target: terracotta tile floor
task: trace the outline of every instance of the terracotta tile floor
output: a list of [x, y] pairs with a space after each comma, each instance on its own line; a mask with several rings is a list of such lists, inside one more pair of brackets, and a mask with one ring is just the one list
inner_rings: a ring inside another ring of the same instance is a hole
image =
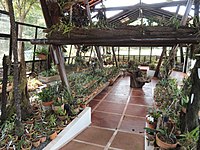
[[[92, 108], [92, 124], [84, 131], [69, 143], [62, 148], [62, 150], [110, 150], [145, 150], [144, 134], [145, 118], [148, 107], [151, 107], [153, 103], [153, 89], [157, 82], [157, 78], [152, 78], [151, 82], [144, 85], [142, 89], [136, 88], [130, 88], [130, 78], [127, 76], [119, 78], [116, 83], [115, 81], [114, 86], [110, 86], [104, 90], [89, 103]], [[177, 77], [177, 72], [172, 74]]]

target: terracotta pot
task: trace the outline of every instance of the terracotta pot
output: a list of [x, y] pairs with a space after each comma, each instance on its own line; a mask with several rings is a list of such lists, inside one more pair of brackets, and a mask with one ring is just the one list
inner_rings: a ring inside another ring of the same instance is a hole
[[52, 140], [56, 138], [57, 136], [57, 132], [56, 131], [52, 133], [49, 138]]
[[42, 136], [40, 139], [41, 144], [42, 143], [46, 141], [46, 136]]
[[31, 150], [32, 146], [32, 142], [28, 140], [27, 141], [29, 144], [29, 146], [24, 147], [24, 145], [21, 146], [21, 150]]
[[155, 129], [157, 124], [157, 122], [151, 123], [147, 120], [146, 119], [147, 125], [147, 127], [151, 129]]
[[186, 108], [184, 107], [182, 107], [181, 110], [183, 113], [186, 113]]
[[42, 105], [45, 106], [51, 106], [53, 103], [53, 101], [48, 101], [50, 102], [42, 102]]
[[87, 106], [87, 104], [80, 104], [81, 109], [82, 108], [86, 108]]
[[37, 148], [38, 147], [40, 146], [40, 138], [37, 138], [32, 140], [32, 145]]
[[47, 55], [42, 54], [38, 54], [37, 57], [42, 60], [46, 60], [47, 59]]
[[160, 139], [159, 139], [158, 135], [160, 134], [158, 132], [156, 135], [156, 142], [159, 147], [165, 149], [172, 149], [176, 148], [177, 144], [178, 143], [170, 144], [165, 142]]

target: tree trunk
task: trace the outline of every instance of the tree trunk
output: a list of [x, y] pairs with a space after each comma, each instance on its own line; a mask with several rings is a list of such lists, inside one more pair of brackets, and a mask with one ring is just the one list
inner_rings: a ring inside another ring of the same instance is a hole
[[[200, 68], [200, 59], [197, 59], [196, 63], [195, 64], [193, 69], [192, 70], [191, 77], [192, 81], [192, 85], [190, 100], [187, 106], [186, 118], [186, 122], [185, 131], [191, 131], [198, 126], [199, 126], [199, 124], [198, 119], [199, 121], [198, 113], [200, 109], [200, 91], [199, 93], [200, 85], [200, 80], [198, 76], [198, 68]], [[194, 96], [194, 98], [191, 98], [192, 97]]]
[[20, 74], [19, 78], [20, 84], [21, 102], [22, 116], [22, 118], [25, 118], [32, 112], [30, 103], [29, 98], [27, 86], [26, 70], [26, 65], [24, 55], [24, 44], [22, 41], [22, 47], [20, 48], [23, 48], [19, 51], [21, 51], [20, 66]]
[[3, 77], [2, 86], [1, 101], [2, 102], [1, 109], [1, 123], [2, 123], [6, 120], [7, 116], [6, 110], [7, 100], [7, 85], [8, 75], [8, 71], [9, 65], [8, 65], [10, 61], [9, 62], [9, 57], [4, 55], [3, 60]]
[[21, 135], [23, 134], [23, 130], [21, 120], [21, 96], [19, 92], [19, 76], [18, 59], [17, 42], [16, 24], [15, 21], [13, 6], [13, 1], [11, 0], [7, 0], [9, 8], [10, 21], [11, 27], [12, 46], [12, 50], [14, 58], [14, 80], [13, 85], [14, 93], [14, 97], [16, 112], [16, 134], [20, 136]]

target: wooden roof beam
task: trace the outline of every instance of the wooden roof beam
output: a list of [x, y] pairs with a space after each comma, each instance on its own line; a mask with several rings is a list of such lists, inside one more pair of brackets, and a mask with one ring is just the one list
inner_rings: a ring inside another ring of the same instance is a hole
[[117, 39], [76, 39], [72, 40], [68, 39], [59, 40], [53, 39], [39, 39], [31, 40], [31, 43], [34, 44], [51, 44], [60, 45], [64, 45], [68, 44], [68, 45], [72, 44], [73, 45], [80, 44], [100, 46], [146, 46], [144, 45], [153, 46], [171, 46], [177, 44], [195, 44], [199, 43], [198, 40], [199, 39], [194, 37], [186, 38], [188, 37], [184, 38], [184, 37], [182, 38], [142, 38], [144, 39], [139, 38], [135, 38]]
[[[177, 1], [167, 2], [159, 3], [149, 4], [141, 3], [141, 4], [139, 3], [135, 5], [130, 6], [116, 7], [112, 7], [104, 8], [106, 11], [112, 11], [123, 10], [127, 10], [134, 9], [136, 6], [136, 8], [139, 7], [146, 7], [157, 8], [168, 7], [180, 5], [186, 5], [187, 3], [187, 1], [185, 0], [181, 0], [183, 1]], [[95, 8], [97, 9], [93, 9], [94, 12], [97, 12], [103, 8]]]

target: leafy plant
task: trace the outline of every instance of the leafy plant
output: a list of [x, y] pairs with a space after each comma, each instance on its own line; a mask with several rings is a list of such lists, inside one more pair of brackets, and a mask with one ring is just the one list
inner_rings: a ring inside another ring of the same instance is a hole
[[62, 108], [60, 107], [56, 110], [56, 114], [57, 114], [61, 116], [62, 116], [66, 115], [66, 111]]
[[200, 133], [199, 126], [198, 126], [190, 132], [187, 131], [186, 133], [180, 135], [181, 139], [179, 141], [181, 144], [183, 146], [189, 150], [195, 150], [197, 147], [197, 142], [200, 135]]
[[46, 70], [41, 72], [40, 75], [44, 77], [48, 77], [53, 76], [58, 74], [59, 73], [55, 70], [51, 69], [50, 70]]
[[56, 121], [57, 119], [55, 115], [53, 114], [51, 114], [48, 118], [48, 125], [51, 127], [55, 127], [56, 125]]
[[148, 115], [146, 117], [150, 124], [151, 122], [152, 124], [156, 122], [157, 122], [158, 118], [161, 116], [161, 112], [157, 110], [154, 108], [150, 108], [148, 112]]
[[39, 100], [41, 100], [43, 102], [48, 102], [53, 100], [54, 92], [54, 91], [52, 87], [46, 87], [48, 88], [43, 88], [42, 91], [37, 94]]
[[42, 49], [37, 49], [35, 53], [37, 55], [41, 54], [46, 55], [50, 54], [49, 53], [48, 49], [44, 47], [40, 48]]

